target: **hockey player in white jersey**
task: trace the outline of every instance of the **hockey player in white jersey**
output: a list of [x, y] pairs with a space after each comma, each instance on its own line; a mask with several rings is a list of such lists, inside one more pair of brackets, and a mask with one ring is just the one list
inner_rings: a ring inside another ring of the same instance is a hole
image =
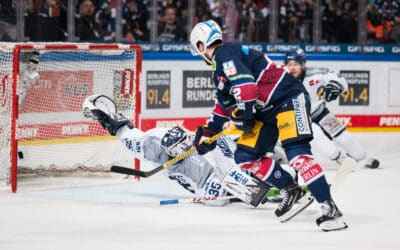
[[[291, 74], [301, 81], [306, 88], [310, 95], [311, 101], [311, 111], [312, 127], [314, 135], [314, 139], [312, 143], [313, 148], [318, 150], [321, 154], [340, 165], [355, 165], [354, 160], [361, 166], [369, 168], [377, 168], [379, 165], [379, 161], [375, 159], [367, 158], [366, 153], [356, 138], [346, 131], [346, 127], [341, 122], [334, 114], [332, 114], [326, 106], [326, 102], [330, 102], [336, 100], [340, 93], [347, 91], [348, 87], [347, 81], [337, 73], [326, 68], [306, 67], [306, 58], [303, 49], [299, 48], [288, 51], [285, 57], [285, 64]], [[341, 152], [338, 146], [342, 147], [345, 152]]]
[[[182, 127], [177, 126], [169, 129], [165, 128], [155, 128], [144, 132], [134, 127], [132, 123], [126, 118], [116, 112], [113, 101], [109, 98], [103, 95], [95, 95], [87, 97], [83, 105], [85, 117], [90, 117], [96, 120], [113, 135], [117, 136], [124, 146], [132, 156], [157, 166], [164, 163], [189, 149], [192, 145], [192, 134]], [[226, 196], [227, 192], [223, 187], [222, 180], [229, 174], [235, 173], [234, 179], [240, 177], [231, 169], [235, 164], [233, 158], [233, 153], [236, 146], [233, 140], [224, 135], [215, 142], [218, 146], [206, 156], [202, 156], [196, 153], [190, 155], [174, 165], [167, 168], [164, 172], [169, 179], [177, 181], [181, 186], [193, 193], [198, 197], [213, 197]], [[264, 186], [259, 194], [250, 194], [251, 200], [247, 200], [246, 203], [256, 206], [262, 202], [268, 190], [269, 186]], [[230, 203], [229, 199], [213, 199], [206, 201], [206, 205], [222, 206]], [[248, 199], [241, 197], [242, 200]]]

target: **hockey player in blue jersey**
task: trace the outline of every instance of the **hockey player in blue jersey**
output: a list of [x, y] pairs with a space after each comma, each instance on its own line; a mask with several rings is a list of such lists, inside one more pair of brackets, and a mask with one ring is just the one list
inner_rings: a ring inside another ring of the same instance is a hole
[[303, 199], [305, 195], [290, 175], [283, 171], [279, 163], [270, 158], [265, 156], [265, 152], [271, 152], [279, 138], [281, 142], [291, 166], [297, 170], [314, 197], [321, 205], [321, 214], [316, 221], [317, 225], [324, 231], [340, 230], [348, 227], [342, 219], [342, 214], [332, 199], [329, 187], [322, 168], [314, 159], [311, 152], [310, 142], [313, 138], [310, 117], [310, 101], [309, 96], [303, 85], [286, 71], [284, 67], [277, 66], [264, 54], [239, 44], [223, 43], [221, 30], [217, 23], [211, 20], [204, 22], [198, 23], [191, 32], [190, 38], [192, 54], [201, 56], [207, 65], [212, 65], [215, 70], [213, 80], [216, 86], [216, 101], [210, 120], [207, 125], [198, 127], [194, 141], [199, 153], [204, 154], [213, 149], [216, 144], [207, 144], [202, 142], [202, 138], [212, 136], [222, 130], [225, 123], [229, 121], [244, 132], [237, 142], [237, 149], [234, 156], [237, 164], [246, 169], [262, 180], [280, 189], [284, 200], [279, 205], [275, 212], [281, 221], [285, 221], [295, 202]]

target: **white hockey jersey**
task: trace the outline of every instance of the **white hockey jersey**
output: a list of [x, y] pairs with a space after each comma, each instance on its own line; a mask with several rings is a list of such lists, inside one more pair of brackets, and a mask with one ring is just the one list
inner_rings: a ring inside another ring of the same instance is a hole
[[[225, 137], [221, 137], [217, 142], [217, 148], [203, 156], [196, 153], [189, 156], [176, 164], [169, 167], [164, 170], [167, 177], [178, 182], [183, 187], [201, 197], [208, 196], [216, 196], [221, 195], [222, 189], [221, 181], [234, 165], [233, 153], [236, 146], [232, 139]], [[144, 132], [136, 128], [130, 129], [126, 126], [118, 130], [117, 136], [131, 155], [143, 161], [147, 161], [156, 167], [169, 160], [169, 157], [161, 147], [161, 139], [167, 131], [167, 128], [155, 128]], [[214, 182], [214, 184], [219, 185], [221, 190], [216, 190], [211, 188], [210, 182]]]
[[337, 72], [324, 68], [310, 67], [306, 67], [304, 77], [302, 81], [305, 87], [309, 93], [311, 101], [311, 113], [316, 110], [322, 105], [324, 105], [324, 100], [320, 98], [321, 93], [321, 89], [325, 86], [331, 81], [335, 81], [340, 84], [343, 88], [343, 92], [348, 91], [348, 86], [347, 82], [345, 78], [340, 76]]

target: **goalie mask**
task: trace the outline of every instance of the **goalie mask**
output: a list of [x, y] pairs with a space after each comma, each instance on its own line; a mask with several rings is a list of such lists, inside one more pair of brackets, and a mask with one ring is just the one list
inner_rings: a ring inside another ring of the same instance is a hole
[[189, 149], [192, 145], [192, 135], [189, 133], [184, 129], [178, 126], [176, 126], [168, 130], [161, 140], [161, 146], [170, 157], [175, 157], [179, 154], [180, 154]]

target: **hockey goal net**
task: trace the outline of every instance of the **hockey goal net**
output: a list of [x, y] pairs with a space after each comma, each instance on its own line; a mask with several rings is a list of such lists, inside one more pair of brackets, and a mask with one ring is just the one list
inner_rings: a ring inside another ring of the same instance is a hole
[[10, 184], [13, 192], [17, 191], [17, 176], [26, 173], [71, 172], [78, 170], [83, 172], [106, 171], [114, 164], [133, 166], [135, 162], [124, 150], [117, 139], [111, 136], [99, 124], [84, 117], [82, 113], [82, 103], [87, 96], [95, 94], [104, 94], [114, 99], [120, 112], [133, 121], [136, 127], [139, 127], [140, 104], [140, 93], [139, 88], [142, 59], [142, 53], [139, 45], [105, 44], [47, 43], [0, 43], [0, 183]]

